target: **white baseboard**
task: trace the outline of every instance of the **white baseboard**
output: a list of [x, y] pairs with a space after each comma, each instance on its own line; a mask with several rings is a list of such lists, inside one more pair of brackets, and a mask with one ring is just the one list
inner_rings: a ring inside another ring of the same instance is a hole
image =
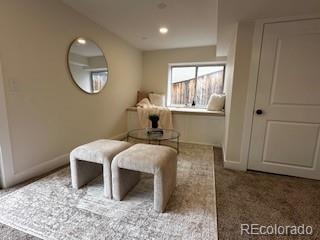
[[180, 143], [194, 144], [205, 145], [217, 147], [221, 147], [221, 144], [213, 143], [204, 142], [192, 141], [180, 140]]
[[4, 188], [7, 188], [15, 185], [25, 181], [34, 177], [36, 177], [44, 174], [55, 169], [64, 165], [68, 164], [69, 160], [69, 154], [65, 154], [50, 160], [42, 163], [18, 173], [17, 173], [12, 176], [8, 177], [8, 181], [4, 184]]
[[246, 167], [243, 166], [240, 162], [228, 161], [224, 160], [224, 168], [235, 170], [241, 171], [245, 171], [247, 170]]
[[[3, 185], [4, 188], [8, 188], [32, 178], [43, 175], [44, 174], [53, 170], [69, 163], [69, 153], [66, 153], [51, 160], [44, 162], [25, 170], [21, 172], [19, 172], [7, 177], [7, 180]], [[110, 139], [118, 140], [122, 140], [126, 138], [127, 134], [127, 132], [126, 132], [119, 134], [112, 137]], [[198, 142], [182, 141], [185, 143], [201, 144], [214, 146], [221, 147], [219, 144], [214, 144], [208, 143]]]
[[225, 147], [224, 146], [222, 147], [223, 153], [224, 168], [235, 170], [242, 171], [247, 171], [247, 167], [243, 164], [241, 162], [229, 161], [226, 159]]
[[120, 134], [119, 134], [112, 137], [109, 139], [117, 140], [121, 140], [126, 139], [127, 135], [127, 132], [125, 132]]
[[[44, 162], [25, 170], [21, 172], [15, 173], [14, 175], [10, 176], [7, 177], [7, 181], [3, 183], [3, 187], [6, 188], [11, 187], [27, 180], [35, 177], [40, 176], [55, 169], [60, 167], [69, 163], [69, 153], [66, 153], [51, 160]], [[118, 140], [122, 140], [127, 137], [127, 132], [126, 132], [119, 134], [112, 137], [110, 139]]]

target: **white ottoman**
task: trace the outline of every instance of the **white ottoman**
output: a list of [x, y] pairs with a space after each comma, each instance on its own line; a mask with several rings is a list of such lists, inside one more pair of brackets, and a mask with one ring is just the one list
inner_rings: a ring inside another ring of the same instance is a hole
[[112, 199], [112, 192], [111, 163], [115, 155], [128, 148], [132, 145], [126, 142], [106, 139], [102, 139], [78, 147], [73, 150], [70, 154], [70, 162], [71, 172], [72, 186], [77, 189], [89, 182], [98, 176], [103, 172], [104, 188], [104, 193], [107, 198]]
[[116, 156], [112, 162], [111, 169], [112, 167], [112, 176], [113, 198], [116, 200], [122, 200], [125, 196], [138, 182], [140, 178], [140, 172], [149, 173], [154, 174], [154, 209], [158, 212], [163, 212], [171, 195], [174, 190], [176, 184], [177, 166], [177, 152], [169, 147], [156, 145], [142, 144], [136, 144], [120, 153]]

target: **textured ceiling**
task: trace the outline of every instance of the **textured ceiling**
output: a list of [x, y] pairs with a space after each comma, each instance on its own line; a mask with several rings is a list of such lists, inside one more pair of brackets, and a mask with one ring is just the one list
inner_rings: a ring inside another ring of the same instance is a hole
[[[64, 3], [68, 5], [78, 12], [114, 33], [134, 46], [143, 50], [164, 49], [186, 47], [215, 45], [217, 40], [217, 0], [117, 0], [60, 0]], [[161, 35], [157, 30], [162, 26], [166, 26], [169, 30], [168, 35]]]

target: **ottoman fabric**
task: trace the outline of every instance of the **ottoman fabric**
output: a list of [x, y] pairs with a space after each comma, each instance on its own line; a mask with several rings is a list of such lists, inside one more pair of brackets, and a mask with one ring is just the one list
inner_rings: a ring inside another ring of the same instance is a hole
[[122, 151], [131, 146], [129, 143], [121, 141], [105, 139], [100, 139], [80, 146], [76, 148], [71, 152], [71, 156], [77, 155], [76, 156], [77, 159], [92, 162], [103, 164], [103, 163], [106, 159], [111, 160], [112, 160], [115, 155]]
[[136, 185], [139, 180], [140, 172], [149, 173], [154, 174], [154, 209], [159, 212], [163, 212], [176, 184], [177, 158], [177, 154], [175, 150], [171, 149], [170, 147], [145, 144], [137, 144], [117, 154], [112, 163], [112, 178], [113, 198], [116, 200], [122, 200], [129, 191]]
[[118, 167], [133, 170], [154, 174], [157, 171], [169, 164], [172, 158], [176, 157], [176, 151], [168, 147], [164, 146], [145, 144], [137, 144], [120, 153], [117, 157]]
[[104, 193], [107, 198], [112, 198], [112, 186], [111, 167], [111, 163], [115, 155], [131, 146], [131, 144], [126, 142], [113, 140], [101, 139], [96, 141], [80, 146], [74, 149], [70, 154], [71, 175], [72, 181], [72, 186], [77, 189], [92, 180], [98, 176], [103, 172], [104, 188]]

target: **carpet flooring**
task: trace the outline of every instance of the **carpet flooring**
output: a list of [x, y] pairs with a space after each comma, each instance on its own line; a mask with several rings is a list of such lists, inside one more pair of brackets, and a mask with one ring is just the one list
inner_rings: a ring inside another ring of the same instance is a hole
[[[36, 237], [31, 235], [24, 232], [8, 226], [4, 224], [0, 223], [0, 240], [40, 240], [40, 239]], [[25, 182], [27, 183], [20, 184], [14, 187], [7, 189], [0, 189], [0, 198], [17, 190], [31, 182]]]
[[[223, 166], [222, 149], [218, 148], [214, 148], [216, 192], [217, 209], [218, 217], [218, 231], [220, 240], [255, 239], [285, 239], [309, 239], [313, 240], [320, 239], [320, 181], [316, 181], [298, 178], [255, 172], [251, 171], [245, 172], [241, 172], [224, 169]], [[275, 224], [283, 225], [287, 224], [289, 225], [293, 224], [297, 225], [302, 224], [313, 226], [314, 234], [312, 237], [308, 236], [304, 237], [289, 236], [274, 237], [276, 236], [240, 236], [240, 223], [257, 223], [262, 225]], [[0, 224], [0, 239], [7, 240], [38, 240], [38, 238], [2, 224]], [[17, 190], [16, 188], [8, 191], [0, 190], [0, 197]], [[191, 154], [188, 158], [192, 158]]]
[[38, 238], [29, 234], [26, 233], [10, 227], [3, 224], [0, 224], [0, 239], [3, 240], [40, 240], [40, 238]]
[[178, 166], [177, 187], [167, 206], [166, 212], [162, 214], [156, 213], [153, 209], [153, 176], [145, 175], [134, 189], [128, 195], [124, 200], [120, 202], [106, 199], [103, 195], [103, 189], [102, 178], [98, 178], [79, 190], [72, 189], [70, 179], [70, 169], [66, 168], [5, 195], [0, 198], [0, 222], [6, 225], [43, 239], [67, 240], [132, 239], [191, 239], [216, 239], [217, 230], [216, 225], [215, 193], [213, 152], [212, 147], [199, 145], [182, 144], [178, 158]]
[[[252, 171], [242, 172], [225, 169], [223, 167], [222, 149], [218, 148], [214, 148], [216, 190], [218, 221], [218, 231], [220, 240], [255, 239], [308, 239], [313, 240], [320, 239], [320, 181], [311, 180], [293, 177], [283, 176]], [[240, 227], [241, 223], [268, 225], [299, 225], [303, 224], [312, 226], [314, 232], [313, 236], [248, 236], [241, 236]]]

